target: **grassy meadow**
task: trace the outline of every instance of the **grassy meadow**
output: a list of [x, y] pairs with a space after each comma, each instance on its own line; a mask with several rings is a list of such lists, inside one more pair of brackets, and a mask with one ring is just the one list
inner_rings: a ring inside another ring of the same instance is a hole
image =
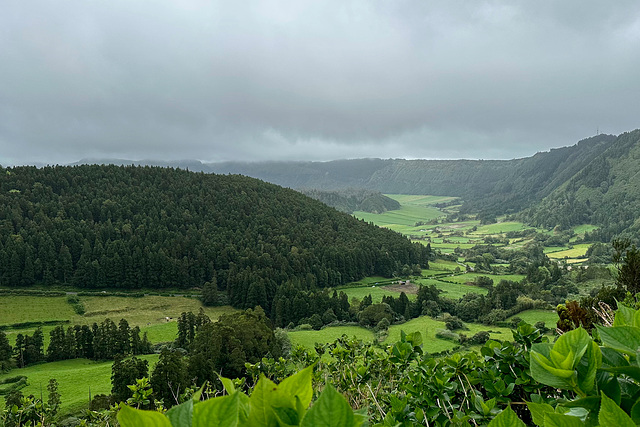
[[[123, 297], [105, 297], [83, 296], [78, 297], [87, 312], [83, 315], [77, 315], [65, 297], [15, 296], [2, 296], [0, 300], [0, 326], [30, 321], [34, 322], [57, 321], [66, 328], [67, 326], [99, 323], [108, 318], [117, 323], [121, 318], [126, 318], [131, 327], [140, 326], [142, 333], [147, 332], [149, 340], [153, 343], [174, 340], [177, 333], [177, 319], [182, 312], [192, 311], [196, 314], [202, 306], [207, 315], [214, 320], [223, 314], [231, 313], [236, 310], [229, 306], [219, 307], [203, 307], [200, 301], [195, 298], [160, 296], [146, 296], [141, 298]], [[4, 332], [13, 346], [18, 333], [32, 334], [36, 326], [15, 329], [9, 329]], [[45, 340], [45, 349], [49, 342], [49, 333], [56, 325], [47, 325], [42, 327]]]
[[549, 328], [554, 328], [558, 320], [558, 314], [553, 310], [527, 310], [512, 316], [509, 320], [514, 317], [518, 317], [528, 323], [533, 325], [537, 322], [541, 321], [545, 322], [545, 326]]
[[374, 334], [371, 330], [357, 326], [337, 326], [335, 327], [328, 327], [317, 331], [313, 330], [307, 331], [292, 331], [288, 333], [292, 344], [294, 346], [300, 345], [308, 349], [313, 349], [316, 343], [326, 344], [334, 341], [343, 335], [347, 335], [349, 337], [355, 337], [365, 342], [370, 342], [374, 341]]
[[[47, 385], [50, 378], [54, 378], [58, 381], [62, 402], [61, 408], [63, 413], [73, 413], [87, 407], [89, 399], [89, 392], [93, 397], [97, 394], [111, 394], [111, 370], [112, 362], [97, 362], [86, 359], [73, 359], [31, 366], [20, 369], [15, 369], [8, 373], [0, 376], [0, 380], [21, 375], [27, 376], [27, 386], [21, 390], [24, 395], [32, 394], [38, 397], [42, 394], [46, 402], [47, 394]], [[150, 372], [158, 359], [159, 354], [137, 356], [148, 361]], [[0, 408], [4, 408], [4, 399], [0, 399]]]
[[[393, 325], [389, 328], [389, 332], [384, 342], [390, 344], [400, 340], [401, 330], [408, 334], [416, 331], [421, 333], [423, 338], [423, 348], [425, 352], [435, 353], [450, 350], [459, 345], [451, 341], [440, 339], [435, 336], [438, 330], [446, 329], [444, 322], [427, 316], [422, 316], [418, 318], [412, 319], [402, 324]], [[469, 323], [464, 326], [469, 330], [457, 330], [456, 333], [463, 333], [470, 337], [476, 333], [482, 331], [490, 331], [491, 339], [508, 340], [512, 339], [511, 329], [494, 326], [487, 326]]]

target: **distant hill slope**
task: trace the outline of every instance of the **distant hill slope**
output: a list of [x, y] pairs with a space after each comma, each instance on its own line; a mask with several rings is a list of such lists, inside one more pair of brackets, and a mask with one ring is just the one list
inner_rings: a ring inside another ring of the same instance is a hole
[[359, 189], [338, 190], [332, 191], [326, 191], [311, 189], [300, 189], [300, 192], [312, 198], [320, 201], [343, 212], [352, 213], [355, 211], [361, 211], [373, 213], [382, 213], [387, 211], [400, 209], [400, 203], [378, 192]]
[[371, 225], [335, 210], [298, 192], [244, 176], [204, 174], [158, 167], [89, 166], [59, 167], [9, 167], [0, 171], [0, 285], [14, 287], [35, 285], [73, 285], [84, 288], [183, 288], [202, 285], [216, 276], [219, 289], [226, 291], [232, 304], [238, 307], [253, 307], [259, 304], [269, 313], [275, 292], [284, 282], [306, 289], [341, 285], [370, 275], [390, 276], [405, 264], [427, 265], [428, 250], [397, 233]]
[[640, 129], [619, 136], [577, 173], [553, 191], [541, 202], [524, 213], [523, 218], [535, 224], [550, 226], [560, 225], [564, 227], [584, 223], [592, 223], [602, 226], [598, 237], [607, 241], [613, 236], [626, 231], [636, 234], [640, 231]]
[[319, 162], [216, 163], [207, 165], [210, 169], [219, 173], [236, 173], [251, 176], [291, 188], [311, 188], [325, 190], [352, 188], [361, 188], [388, 193], [445, 195], [462, 197], [465, 201], [464, 211], [494, 215], [517, 212], [540, 201], [578, 172], [604, 151], [617, 137], [610, 135], [599, 135], [582, 141], [570, 147], [555, 149], [526, 158], [510, 160], [442, 160], [362, 159]]
[[[447, 195], [461, 197], [464, 201], [461, 211], [465, 213], [477, 213], [481, 218], [523, 212], [521, 219], [540, 225], [565, 227], [582, 223], [590, 223], [601, 226], [599, 238], [606, 240], [628, 229], [640, 231], [638, 220], [640, 193], [640, 150], [638, 140], [639, 130], [618, 135], [600, 135], [584, 139], [575, 145], [538, 153], [530, 157], [510, 160], [435, 160], [369, 159], [341, 160], [326, 162], [272, 162], [250, 163], [235, 162], [200, 164], [202, 171], [209, 172], [243, 174], [291, 188], [307, 188], [326, 191], [358, 188], [387, 193]], [[183, 161], [191, 168], [199, 168], [198, 164]]]

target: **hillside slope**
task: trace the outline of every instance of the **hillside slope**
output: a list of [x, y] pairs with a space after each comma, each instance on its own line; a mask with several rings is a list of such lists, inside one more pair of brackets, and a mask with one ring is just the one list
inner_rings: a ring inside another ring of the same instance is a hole
[[216, 276], [219, 289], [226, 290], [232, 304], [238, 307], [252, 307], [260, 303], [267, 311], [279, 286], [287, 281], [307, 289], [339, 285], [370, 275], [389, 276], [406, 264], [427, 264], [427, 249], [396, 233], [367, 224], [294, 191], [251, 178], [197, 173], [158, 167], [78, 166], [74, 167], [20, 167], [4, 169], [0, 174], [0, 286], [69, 285], [85, 288], [182, 288], [200, 286]]
[[523, 217], [535, 224], [547, 226], [559, 225], [563, 227], [584, 223], [591, 223], [603, 226], [598, 237], [606, 240], [626, 230], [636, 234], [640, 229], [640, 129], [620, 135], [599, 155], [572, 177], [547, 196], [541, 203], [528, 210]]
[[587, 165], [609, 147], [616, 137], [611, 135], [600, 135], [580, 141], [575, 145], [539, 153], [527, 158], [508, 160], [445, 160], [361, 159], [324, 162], [303, 162], [219, 163], [203, 165], [219, 173], [238, 173], [293, 188], [311, 188], [325, 190], [352, 188], [361, 188], [388, 193], [446, 195], [462, 197], [465, 201], [464, 211], [494, 215], [517, 212], [540, 201]]
[[358, 190], [354, 189], [326, 191], [311, 189], [299, 189], [302, 193], [312, 198], [344, 212], [352, 214], [355, 211], [361, 211], [379, 214], [387, 211], [400, 209], [401, 206], [399, 202], [388, 197], [378, 192], [366, 190]]

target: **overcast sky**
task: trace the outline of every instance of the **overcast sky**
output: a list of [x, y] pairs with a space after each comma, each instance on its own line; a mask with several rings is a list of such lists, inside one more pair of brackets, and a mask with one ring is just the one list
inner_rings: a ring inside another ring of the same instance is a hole
[[616, 134], [640, 127], [640, 2], [633, 0], [599, 1], [571, 0], [555, 1], [403, 1], [139, 0], [3, 0], [0, 9], [0, 164], [64, 163], [86, 158], [237, 160], [323, 160], [363, 157], [508, 159], [571, 144], [599, 132]]

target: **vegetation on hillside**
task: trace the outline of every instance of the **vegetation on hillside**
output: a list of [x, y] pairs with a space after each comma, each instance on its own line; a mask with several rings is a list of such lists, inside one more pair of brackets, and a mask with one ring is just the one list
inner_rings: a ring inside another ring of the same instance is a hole
[[379, 214], [387, 211], [400, 209], [401, 206], [399, 202], [378, 192], [366, 190], [347, 189], [343, 190], [327, 191], [312, 189], [299, 189], [302, 193], [312, 198], [320, 201], [343, 212], [351, 214], [355, 211], [361, 211]]
[[334, 210], [297, 192], [241, 176], [208, 175], [179, 170], [149, 167], [79, 166], [75, 167], [21, 167], [4, 169], [0, 180], [0, 285], [13, 287], [71, 285], [81, 288], [198, 288], [215, 279], [217, 290], [233, 305], [240, 308], [261, 306], [271, 314], [273, 298], [284, 283], [304, 290], [340, 285], [371, 275], [391, 276], [405, 265], [428, 265], [429, 250], [393, 232], [370, 225]]

